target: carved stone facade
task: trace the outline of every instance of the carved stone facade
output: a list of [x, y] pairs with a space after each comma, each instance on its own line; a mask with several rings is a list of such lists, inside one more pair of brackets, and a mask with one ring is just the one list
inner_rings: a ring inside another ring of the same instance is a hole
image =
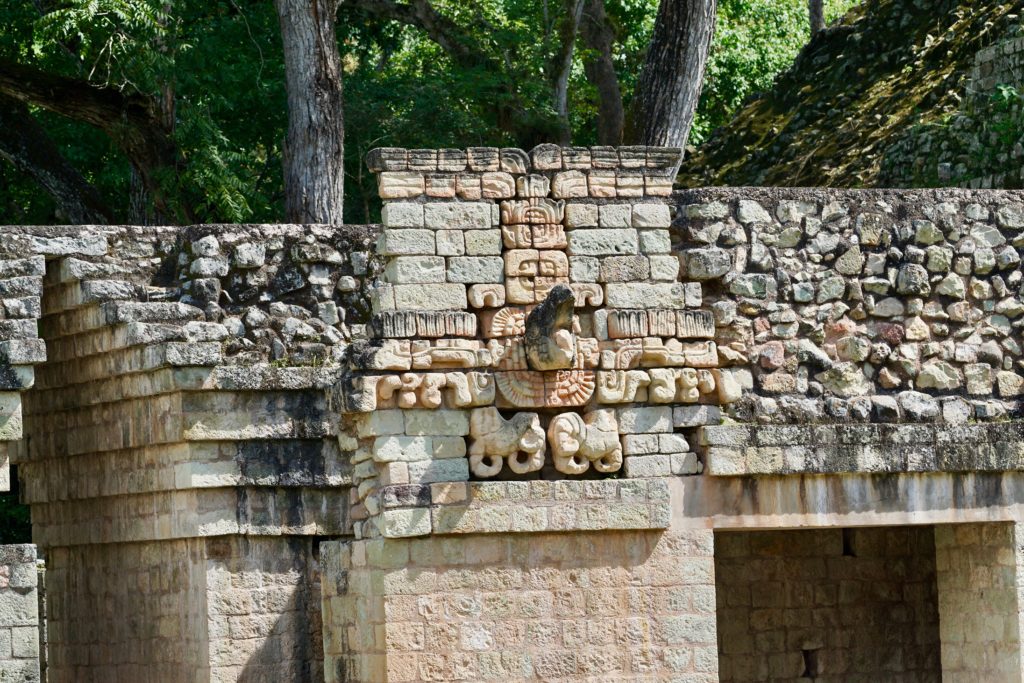
[[0, 581], [0, 679], [34, 669], [33, 644], [45, 643], [47, 681], [509, 681], [1015, 680], [1022, 651], [1020, 510], [1024, 508], [1022, 273], [1024, 193], [963, 191], [875, 192], [719, 188], [671, 193], [674, 150], [541, 147], [534, 150], [377, 150], [369, 157], [384, 199], [383, 226], [11, 227], [0, 240], [0, 427], [45, 568], [45, 638], [35, 639], [30, 547], [11, 550]]

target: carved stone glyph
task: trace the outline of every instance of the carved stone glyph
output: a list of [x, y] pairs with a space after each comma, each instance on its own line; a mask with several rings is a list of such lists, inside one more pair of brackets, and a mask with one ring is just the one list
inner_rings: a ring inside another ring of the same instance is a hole
[[539, 415], [535, 413], [518, 413], [509, 420], [504, 419], [494, 406], [472, 410], [470, 417], [469, 467], [475, 476], [485, 478], [496, 476], [506, 462], [513, 473], [522, 474], [537, 471], [543, 467], [546, 441], [544, 432], [540, 425]]
[[506, 295], [509, 302], [516, 304], [530, 304], [542, 302], [556, 284], [568, 284], [569, 267], [567, 255], [563, 252], [554, 250], [516, 249], [505, 252]]
[[548, 437], [555, 469], [565, 474], [576, 475], [584, 473], [592, 466], [599, 472], [606, 473], [618, 471], [622, 467], [623, 455], [614, 410], [602, 409], [581, 415], [577, 413], [563, 413], [553, 418], [548, 430]]
[[492, 404], [495, 399], [495, 384], [493, 375], [485, 372], [450, 372], [448, 373], [407, 373], [366, 378], [368, 390], [375, 392], [374, 407], [389, 403], [394, 399], [398, 407], [406, 409], [419, 408], [435, 409], [443, 404], [442, 388], [447, 391], [452, 406], [462, 408]]

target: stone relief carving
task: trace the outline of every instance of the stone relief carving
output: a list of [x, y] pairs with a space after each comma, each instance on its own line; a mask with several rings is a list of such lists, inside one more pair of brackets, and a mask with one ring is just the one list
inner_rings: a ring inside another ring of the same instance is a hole
[[513, 472], [520, 474], [537, 471], [543, 467], [546, 441], [544, 432], [540, 426], [539, 415], [535, 413], [518, 413], [509, 420], [505, 420], [494, 406], [472, 410], [470, 417], [469, 467], [475, 476], [486, 478], [496, 476], [506, 462]]
[[548, 436], [555, 468], [564, 474], [577, 475], [584, 473], [592, 466], [599, 472], [605, 473], [618, 471], [622, 467], [623, 455], [614, 410], [602, 409], [581, 415], [577, 413], [563, 413], [553, 418], [548, 430]]

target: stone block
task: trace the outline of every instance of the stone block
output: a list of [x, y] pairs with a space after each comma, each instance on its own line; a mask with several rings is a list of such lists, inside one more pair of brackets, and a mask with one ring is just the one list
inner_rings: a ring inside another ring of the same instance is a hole
[[422, 204], [409, 202], [385, 202], [382, 211], [382, 221], [385, 226], [396, 228], [424, 228], [424, 212]]
[[636, 455], [626, 457], [624, 463], [625, 475], [630, 478], [643, 478], [668, 476], [672, 475], [671, 464], [671, 459], [669, 455], [659, 454], [655, 455]]
[[383, 199], [401, 199], [422, 196], [425, 191], [425, 181], [423, 173], [415, 172], [396, 172], [384, 171], [378, 177], [378, 194]]
[[633, 207], [629, 204], [604, 204], [599, 207], [599, 219], [598, 223], [601, 228], [632, 228], [632, 217]]
[[567, 228], [573, 228], [596, 227], [598, 224], [598, 218], [599, 214], [598, 205], [586, 203], [568, 203], [565, 208], [565, 224]]
[[398, 310], [462, 310], [468, 307], [467, 295], [465, 286], [461, 284], [429, 284], [427, 285], [397, 285], [393, 286], [395, 305]]
[[708, 405], [685, 405], [673, 407], [673, 426], [676, 428], [682, 428], [695, 427], [707, 425], [719, 425], [722, 419], [721, 410], [718, 406]]
[[450, 282], [473, 284], [500, 283], [504, 281], [504, 260], [499, 256], [467, 256], [448, 258], [448, 278]]
[[647, 255], [656, 254], [671, 254], [672, 250], [672, 244], [670, 235], [668, 230], [654, 229], [656, 230], [646, 229], [644, 230], [639, 230], [639, 240], [640, 252]]
[[440, 230], [435, 233], [436, 247], [436, 253], [440, 256], [461, 256], [465, 254], [466, 248], [464, 236], [466, 232], [455, 230]]
[[672, 432], [672, 407], [624, 407], [616, 410], [619, 432], [623, 434], [635, 434], [668, 433]]
[[687, 306], [686, 289], [683, 283], [608, 283], [605, 288], [607, 306], [618, 308], [683, 308]]
[[628, 256], [613, 256], [600, 259], [600, 267], [599, 282], [633, 282], [644, 281], [650, 278], [651, 274], [650, 263], [647, 257], [636, 255]]
[[575, 230], [568, 232], [568, 253], [572, 255], [593, 256], [610, 256], [638, 254], [639, 250], [637, 230], [632, 229], [600, 229]]
[[668, 205], [661, 203], [646, 203], [642, 204], [635, 204], [632, 208], [632, 227], [639, 228], [668, 228], [671, 224], [671, 213]]
[[679, 276], [681, 266], [678, 257], [671, 255], [653, 255], [649, 257], [651, 279], [657, 281], [676, 281]]
[[502, 238], [500, 229], [492, 230], [474, 230], [465, 232], [465, 253], [470, 256], [500, 256], [502, 247]]
[[388, 256], [393, 255], [434, 255], [436, 250], [434, 231], [429, 230], [411, 229], [385, 229], [381, 234], [377, 244], [377, 250], [380, 255]]
[[406, 284], [418, 284], [441, 283], [445, 282], [445, 258], [438, 256], [400, 256], [390, 259], [385, 271], [385, 277], [389, 283], [397, 285]]
[[463, 202], [454, 203], [450, 202], [437, 202], [424, 205], [424, 212], [425, 226], [430, 229], [461, 230], [486, 229], [492, 227], [491, 205], [489, 203]]
[[405, 433], [411, 436], [464, 436], [469, 434], [469, 412], [462, 410], [410, 410], [405, 412]]
[[448, 458], [437, 460], [417, 461], [409, 463], [409, 475], [411, 483], [425, 484], [441, 482], [468, 481], [469, 477], [469, 460], [464, 458]]
[[382, 526], [381, 530], [384, 537], [389, 538], [399, 538], [429, 535], [432, 531], [431, 522], [431, 517], [429, 508], [386, 509], [382, 514]]
[[378, 462], [410, 462], [431, 459], [433, 446], [430, 438], [421, 436], [396, 436], [392, 435], [378, 437], [374, 440], [373, 451], [373, 459]]

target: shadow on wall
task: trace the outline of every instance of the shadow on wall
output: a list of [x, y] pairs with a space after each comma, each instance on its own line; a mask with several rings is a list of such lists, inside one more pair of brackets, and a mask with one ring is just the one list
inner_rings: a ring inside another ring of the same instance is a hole
[[217, 662], [223, 662], [232, 673], [225, 679], [243, 683], [270, 683], [280, 681], [299, 681], [317, 683], [324, 681], [320, 591], [319, 538], [291, 537], [272, 539], [242, 539], [214, 539], [209, 544], [208, 567], [211, 578], [216, 574], [218, 587], [222, 585], [225, 571], [230, 573], [230, 586], [210, 596], [210, 650], [213, 680], [219, 680]]

